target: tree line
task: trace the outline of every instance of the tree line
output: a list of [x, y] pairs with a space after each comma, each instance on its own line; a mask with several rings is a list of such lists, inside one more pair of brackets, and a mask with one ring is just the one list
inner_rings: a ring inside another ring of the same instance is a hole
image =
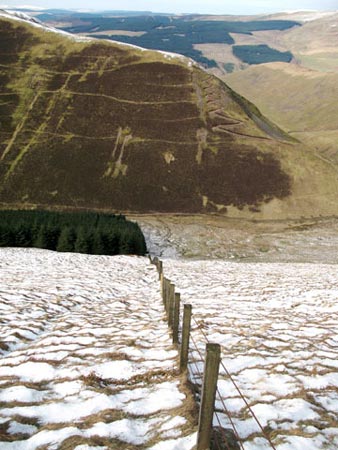
[[288, 51], [284, 52], [281, 52], [268, 46], [264, 44], [258, 45], [235, 45], [232, 47], [233, 53], [239, 59], [248, 64], [260, 64], [279, 61], [280, 62], [290, 62], [293, 57], [292, 53]]
[[0, 247], [33, 247], [59, 251], [104, 255], [128, 254], [143, 255], [147, 252], [144, 236], [138, 224], [127, 220], [123, 215], [106, 214], [87, 212], [76, 213], [72, 212], [61, 212], [9, 210], [2, 210], [0, 214]]

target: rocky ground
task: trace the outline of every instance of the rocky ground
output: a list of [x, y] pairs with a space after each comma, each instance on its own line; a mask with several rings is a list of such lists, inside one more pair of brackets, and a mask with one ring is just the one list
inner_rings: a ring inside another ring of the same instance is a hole
[[180, 215], [134, 216], [130, 215], [131, 220], [137, 220], [146, 236], [149, 249], [154, 255], [166, 257], [177, 257], [218, 259], [222, 258], [235, 261], [258, 262], [294, 262], [317, 263], [338, 263], [338, 220], [334, 218], [305, 219], [294, 221], [270, 221], [260, 222], [230, 219], [215, 215], [196, 216]]

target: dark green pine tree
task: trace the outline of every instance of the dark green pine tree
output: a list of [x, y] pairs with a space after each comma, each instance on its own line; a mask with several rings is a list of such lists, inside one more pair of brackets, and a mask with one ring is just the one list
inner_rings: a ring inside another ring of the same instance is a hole
[[134, 254], [143, 256], [147, 253], [147, 249], [145, 239], [143, 234], [140, 228], [138, 226], [134, 228], [136, 229], [130, 233], [130, 238], [132, 242], [131, 247], [132, 245], [133, 249]]
[[137, 224], [129, 222], [121, 215], [117, 216], [111, 215], [88, 213], [60, 213], [44, 211], [0, 211], [0, 246], [14, 246], [27, 247], [31, 246], [62, 251], [74, 251], [84, 253], [115, 255], [120, 253], [125, 254], [144, 254], [146, 250], [143, 234]]
[[34, 221], [33, 219], [31, 223], [30, 221], [31, 226], [31, 230], [32, 246], [34, 246], [34, 243], [37, 239], [41, 225], [41, 223], [40, 225], [36, 219]]
[[112, 229], [107, 232], [104, 236], [105, 250], [105, 254], [110, 255], [115, 255], [119, 254], [120, 237], [120, 233], [119, 232]]
[[76, 231], [76, 240], [74, 246], [74, 252], [79, 253], [85, 253], [89, 254], [91, 253], [93, 236], [83, 227], [81, 225]]
[[107, 254], [106, 251], [105, 238], [104, 234], [100, 231], [99, 230], [95, 230], [93, 234], [92, 245], [92, 254], [101, 255]]
[[76, 234], [73, 228], [69, 227], [64, 227], [66, 228], [63, 228], [60, 234], [56, 248], [57, 251], [62, 252], [73, 252], [74, 250], [75, 243], [76, 239]]
[[47, 245], [45, 248], [52, 250], [56, 250], [57, 245], [60, 233], [60, 231], [59, 227], [53, 224], [48, 224], [46, 228], [47, 240]]
[[14, 234], [8, 225], [6, 224], [7, 225], [0, 226], [0, 247], [10, 247], [15, 246], [15, 238]]
[[129, 234], [125, 232], [122, 232], [120, 236], [119, 245], [119, 254], [125, 254], [123, 255], [133, 254], [133, 245]]
[[14, 231], [15, 239], [15, 246], [20, 247], [31, 247], [32, 243], [32, 232], [30, 226], [24, 222], [20, 222]]
[[45, 225], [41, 225], [38, 232], [35, 242], [33, 244], [34, 247], [45, 249], [48, 248], [48, 234], [47, 229]]

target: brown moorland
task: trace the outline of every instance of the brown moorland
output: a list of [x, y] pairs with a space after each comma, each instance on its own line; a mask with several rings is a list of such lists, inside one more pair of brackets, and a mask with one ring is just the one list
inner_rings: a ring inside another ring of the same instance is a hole
[[305, 215], [336, 214], [338, 185], [335, 169], [263, 117], [255, 106], [234, 92], [225, 84], [185, 58], [104, 41], [86, 40], [80, 41], [68, 36], [45, 30], [22, 21], [0, 18], [0, 202], [2, 206], [102, 209], [127, 212], [222, 213], [230, 217], [285, 218]]

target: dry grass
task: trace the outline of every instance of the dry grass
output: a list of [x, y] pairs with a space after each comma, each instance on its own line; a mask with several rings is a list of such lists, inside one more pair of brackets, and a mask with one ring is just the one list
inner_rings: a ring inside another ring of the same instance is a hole
[[[338, 105], [335, 93], [337, 89], [338, 73], [323, 73], [313, 71], [294, 65], [279, 63], [258, 66], [226, 76], [226, 81], [230, 86], [256, 104], [260, 110], [293, 136], [306, 144], [329, 160], [337, 164], [338, 160], [338, 155], [336, 143], [337, 134]], [[289, 93], [285, 97], [285, 92]]]
[[137, 449], [141, 449], [145, 446], [131, 446], [122, 441], [115, 439], [107, 438], [103, 438], [99, 436], [94, 436], [90, 438], [84, 438], [80, 436], [72, 436], [64, 441], [58, 448], [58, 450], [73, 450], [76, 446], [80, 445], [97, 446], [101, 446], [108, 449], [113, 450], [131, 450], [132, 448]]
[[[178, 375], [176, 370], [167, 371], [169, 370], [150, 370], [144, 374], [136, 375], [128, 379], [126, 384], [129, 386], [139, 385], [139, 384], [143, 385], [147, 385], [156, 382], [172, 380]], [[118, 380], [114, 380], [114, 383], [118, 383]]]

